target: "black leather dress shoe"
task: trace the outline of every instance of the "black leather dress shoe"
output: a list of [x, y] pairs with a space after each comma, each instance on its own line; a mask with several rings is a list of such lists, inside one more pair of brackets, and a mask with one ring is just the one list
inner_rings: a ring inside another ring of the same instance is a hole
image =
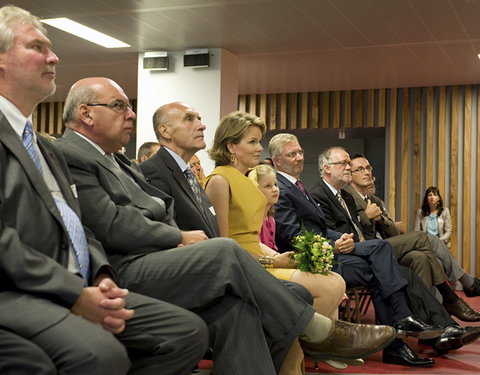
[[464, 288], [464, 292], [466, 296], [471, 298], [472, 297], [480, 296], [480, 279], [476, 278], [474, 278], [474, 282], [472, 286], [469, 288]]
[[344, 359], [352, 359], [365, 358], [386, 347], [395, 339], [395, 329], [389, 326], [378, 325], [356, 324], [335, 320], [332, 325], [329, 335], [326, 339], [318, 343], [301, 339], [299, 340], [302, 348], [306, 356], [315, 360], [320, 360], [333, 358], [341, 360]]
[[421, 357], [411, 350], [411, 349], [406, 343], [402, 347], [398, 348], [388, 348], [384, 349], [382, 359], [383, 363], [395, 364], [413, 367], [430, 367], [434, 365], [435, 361], [431, 358], [427, 358]]
[[469, 306], [463, 299], [459, 298], [456, 302], [451, 304], [443, 303], [446, 310], [452, 315], [463, 321], [474, 322], [480, 321], [480, 312], [476, 311]]
[[439, 337], [435, 339], [425, 340], [420, 340], [420, 344], [430, 345], [434, 349], [440, 354], [444, 354], [451, 350], [459, 349], [463, 346], [471, 343], [475, 341], [480, 338], [480, 327], [475, 327], [469, 326], [465, 327], [461, 327], [457, 324], [452, 324], [446, 328], [444, 333]]
[[435, 325], [429, 325], [424, 322], [418, 317], [414, 315], [412, 315], [403, 319], [396, 321], [393, 325], [397, 332], [397, 338], [406, 338], [407, 336], [414, 337], [422, 339], [429, 339], [438, 337], [445, 331], [442, 327]]

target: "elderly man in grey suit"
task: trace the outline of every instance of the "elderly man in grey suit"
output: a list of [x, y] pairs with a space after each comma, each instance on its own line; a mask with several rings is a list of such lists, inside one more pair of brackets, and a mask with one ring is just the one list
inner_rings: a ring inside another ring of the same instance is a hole
[[[131, 373], [158, 373], [175, 375], [188, 372], [201, 357], [207, 347], [208, 333], [204, 322], [190, 311], [121, 289], [114, 282], [115, 274], [108, 262], [100, 243], [82, 227], [75, 186], [71, 180], [65, 161], [54, 147], [33, 132], [31, 121], [35, 106], [55, 91], [55, 66], [60, 62], [50, 48], [51, 44], [40, 21], [28, 12], [16, 7], [8, 6], [0, 9], [0, 284], [0, 327], [7, 330], [0, 338], [3, 359], [5, 338], [16, 345], [6, 349], [13, 357], [0, 364], [3, 375], [9, 368], [13, 374], [65, 373], [74, 374], [126, 374], [132, 361]], [[19, 365], [17, 356], [24, 354], [25, 346], [28, 353]]]
[[175, 204], [175, 221], [182, 230], [203, 230], [209, 238], [219, 237], [219, 233], [212, 204], [198, 182], [188, 164], [189, 161], [196, 152], [205, 148], [204, 134], [205, 126], [201, 121], [201, 117], [196, 109], [184, 103], [174, 102], [158, 107], [153, 116], [153, 127], [161, 148], [155, 155], [141, 164], [140, 168], [149, 182], [157, 188], [173, 197]]
[[[162, 299], [198, 313], [209, 326], [213, 358], [219, 373], [238, 374], [275, 374], [281, 366], [284, 357], [294, 339], [301, 334], [303, 349], [314, 357], [339, 356], [358, 358], [390, 343], [394, 334], [390, 328], [385, 326], [351, 325], [331, 320], [314, 312], [311, 306], [272, 277], [250, 256], [230, 239], [212, 239], [207, 241], [203, 231], [180, 231], [172, 219], [171, 198], [146, 182], [144, 178], [131, 167], [128, 159], [114, 152], [129, 142], [135, 116], [123, 90], [114, 82], [105, 78], [86, 78], [75, 83], [69, 92], [64, 109], [65, 133], [56, 143], [65, 155], [77, 186], [81, 209], [89, 213], [83, 217], [84, 224], [94, 230], [119, 273], [119, 279], [132, 290]], [[333, 341], [340, 338], [339, 331], [350, 342], [333, 346]]]

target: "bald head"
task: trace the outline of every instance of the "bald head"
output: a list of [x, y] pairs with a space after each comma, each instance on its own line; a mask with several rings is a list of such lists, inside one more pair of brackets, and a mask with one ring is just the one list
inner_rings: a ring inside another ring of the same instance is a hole
[[155, 112], [153, 116], [153, 125], [155, 133], [161, 145], [168, 148], [178, 154], [187, 163], [197, 151], [205, 148], [204, 133], [205, 127], [201, 121], [201, 117], [197, 110], [187, 104], [179, 102], [173, 102], [161, 106]]
[[101, 147], [104, 151], [109, 153], [117, 151], [126, 145], [130, 141], [130, 137], [133, 130], [133, 122], [137, 116], [132, 110], [127, 97], [122, 88], [115, 81], [102, 77], [92, 77], [77, 81], [71, 88], [67, 97], [65, 104], [63, 116], [64, 121], [67, 127], [85, 136]]

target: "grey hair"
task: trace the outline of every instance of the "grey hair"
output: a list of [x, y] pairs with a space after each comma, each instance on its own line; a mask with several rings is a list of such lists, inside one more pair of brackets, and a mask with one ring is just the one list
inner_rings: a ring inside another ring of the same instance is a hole
[[297, 142], [298, 144], [298, 140], [296, 136], [292, 134], [286, 133], [280, 133], [271, 138], [271, 139], [268, 146], [271, 158], [274, 158], [280, 156], [282, 152], [282, 146], [286, 144], [287, 143], [293, 142]]
[[13, 26], [18, 23], [29, 24], [36, 28], [45, 35], [47, 35], [46, 29], [40, 21], [38, 17], [23, 9], [18, 7], [9, 5], [0, 8], [0, 52], [6, 52], [12, 47], [14, 38]]
[[80, 104], [89, 103], [95, 102], [97, 98], [97, 92], [94, 87], [86, 85], [80, 85], [78, 86], [74, 85], [70, 90], [67, 96], [63, 112], [63, 120], [65, 124], [77, 120], [77, 109]]
[[318, 167], [319, 173], [321, 177], [324, 175], [324, 167], [332, 162], [331, 155], [332, 151], [337, 149], [341, 150], [346, 151], [343, 147], [339, 146], [335, 146], [327, 149], [320, 153], [318, 157]]

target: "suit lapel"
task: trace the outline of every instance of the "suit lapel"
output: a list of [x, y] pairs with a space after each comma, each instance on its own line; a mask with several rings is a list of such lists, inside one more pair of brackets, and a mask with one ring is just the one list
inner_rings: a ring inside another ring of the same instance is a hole
[[206, 212], [209, 208], [207, 204], [208, 198], [202, 188], [201, 195], [203, 206], [204, 207], [200, 206], [190, 185], [177, 163], [167, 150], [162, 147], [158, 152], [160, 157], [162, 158], [165, 164], [180, 187], [188, 197], [193, 205], [198, 208], [199, 212], [208, 226], [209, 226], [212, 233], [218, 234], [216, 229], [206, 214]]
[[[43, 177], [36, 167], [30, 156], [21, 142], [18, 136], [0, 111], [1, 116], [0, 125], [0, 132], [2, 136], [0, 140], [12, 153], [17, 159], [24, 170], [26, 175], [31, 182], [32, 188], [37, 191], [38, 195], [55, 218], [63, 225], [63, 221], [49, 189]], [[48, 163], [49, 161], [49, 155], [41, 144], [40, 135], [37, 134], [39, 147]], [[58, 174], [58, 170], [51, 170], [56, 178]]]

